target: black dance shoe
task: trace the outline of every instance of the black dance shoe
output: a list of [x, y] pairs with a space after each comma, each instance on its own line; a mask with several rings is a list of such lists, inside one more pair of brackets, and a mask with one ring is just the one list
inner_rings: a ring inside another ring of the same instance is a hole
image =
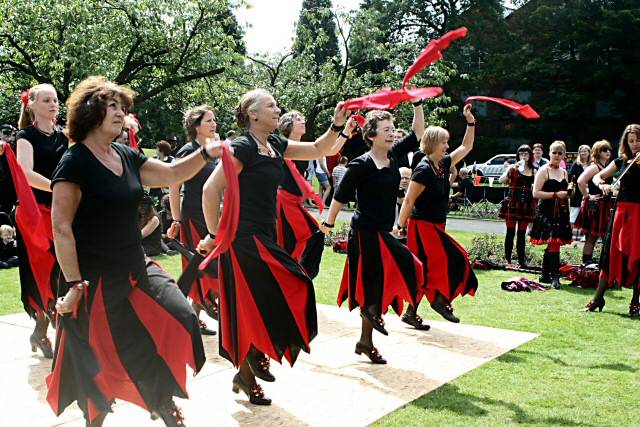
[[367, 320], [372, 326], [375, 330], [383, 334], [383, 335], [388, 336], [388, 332], [384, 326], [384, 322], [381, 317], [376, 315], [369, 310], [365, 309], [360, 311], [360, 315], [362, 318]]
[[552, 280], [551, 287], [551, 288], [555, 289], [559, 289], [561, 287], [561, 283], [559, 278], [558, 276], [554, 276]]
[[52, 359], [53, 357], [52, 345], [50, 340], [46, 337], [38, 337], [34, 334], [32, 334], [29, 339], [31, 347], [31, 352], [36, 352], [36, 348], [39, 348], [45, 358]]
[[590, 300], [587, 304], [582, 310], [582, 311], [587, 312], [595, 312], [597, 308], [599, 312], [603, 312], [602, 311], [605, 305], [605, 299], [603, 298], [597, 299], [593, 298], [595, 299]]
[[412, 326], [418, 330], [425, 330], [425, 331], [430, 329], [430, 325], [423, 323], [423, 319], [419, 315], [415, 314], [411, 315], [406, 313], [401, 316], [401, 321]]
[[159, 406], [161, 407], [151, 413], [151, 418], [154, 419], [161, 418], [167, 427], [186, 427], [184, 422], [184, 418], [179, 407], [175, 403], [172, 399], [168, 400]]
[[363, 352], [368, 357], [373, 364], [387, 364], [387, 362], [381, 355], [378, 351], [376, 347], [359, 342], [355, 346], [355, 353], [360, 356]]
[[435, 301], [431, 304], [431, 308], [438, 313], [445, 319], [451, 322], [455, 323], [459, 323], [460, 319], [456, 317], [453, 313], [453, 307], [449, 304], [443, 304]]
[[219, 320], [219, 313], [218, 304], [214, 302], [210, 303], [209, 302], [205, 302], [201, 304], [204, 310], [208, 316], [217, 321]]
[[639, 318], [640, 316], [640, 304], [630, 304], [629, 307], [629, 316], [632, 318]]
[[207, 326], [203, 321], [199, 321], [199, 323], [201, 335], [207, 335], [212, 336], [216, 335], [216, 331], [213, 330], [207, 327]]
[[270, 365], [270, 360], [267, 356], [257, 357], [251, 350], [246, 358], [247, 362], [252, 374], [256, 377], [268, 382], [275, 382], [275, 376], [269, 371]]
[[552, 278], [548, 272], [544, 272], [544, 270], [540, 276], [538, 281], [541, 283], [549, 284], [552, 283]]
[[262, 405], [264, 406], [271, 405], [271, 399], [266, 397], [265, 396], [261, 386], [257, 384], [250, 386], [244, 383], [238, 372], [234, 377], [232, 383], [232, 391], [237, 394], [241, 390], [246, 394], [249, 399], [250, 403], [257, 405]]

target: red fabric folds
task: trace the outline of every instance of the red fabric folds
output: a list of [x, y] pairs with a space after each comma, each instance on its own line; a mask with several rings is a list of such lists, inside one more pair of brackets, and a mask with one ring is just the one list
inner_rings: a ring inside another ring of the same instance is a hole
[[26, 89], [22, 92], [21, 97], [21, 101], [25, 108], [26, 106], [27, 108], [29, 101], [29, 89]]
[[50, 219], [50, 209], [38, 205], [25, 173], [17, 161], [15, 154], [9, 144], [5, 144], [5, 153], [15, 188], [17, 197], [20, 202], [16, 212], [16, 221], [25, 242], [33, 275], [36, 281], [42, 302], [45, 308], [55, 300], [51, 287], [51, 272], [55, 263], [55, 256], [50, 252], [52, 233], [52, 227]]
[[444, 91], [439, 87], [425, 87], [421, 88], [392, 90], [391, 88], [382, 88], [372, 94], [361, 97], [349, 99], [344, 104], [344, 108], [350, 110], [368, 109], [387, 110], [393, 109], [402, 102], [411, 101], [409, 100], [420, 98], [424, 99], [434, 97], [439, 95]]
[[140, 122], [137, 118], [135, 114], [129, 114], [129, 117], [135, 121], [138, 127], [138, 130], [136, 131], [130, 128], [129, 131], [129, 146], [137, 150], [139, 149], [138, 147], [136, 135], [137, 132], [138, 131], [142, 129]]
[[478, 101], [493, 102], [508, 108], [527, 119], [537, 119], [541, 117], [529, 104], [522, 105], [514, 101], [506, 99], [500, 98], [481, 96], [471, 96], [466, 99], [465, 103], [469, 104], [473, 101]]
[[309, 183], [299, 172], [292, 160], [285, 160], [285, 163], [289, 170], [296, 184], [302, 193], [303, 197], [309, 199], [313, 199], [317, 206], [321, 214], [324, 209], [324, 203], [321, 198]]
[[414, 62], [409, 68], [403, 80], [403, 89], [410, 80], [410, 79], [432, 63], [442, 58], [441, 51], [449, 47], [452, 41], [466, 36], [468, 32], [467, 27], [462, 27], [447, 33], [439, 39], [432, 40], [425, 48]]
[[351, 117], [353, 118], [361, 129], [364, 128], [365, 122], [366, 124], [366, 119], [363, 115], [359, 114], [353, 114]]
[[216, 246], [212, 252], [200, 263], [199, 269], [204, 270], [216, 258], [229, 249], [235, 237], [239, 221], [240, 198], [238, 174], [234, 165], [233, 158], [227, 143], [222, 143], [222, 153], [221, 157], [226, 183], [226, 187], [222, 213], [218, 228], [215, 242]]

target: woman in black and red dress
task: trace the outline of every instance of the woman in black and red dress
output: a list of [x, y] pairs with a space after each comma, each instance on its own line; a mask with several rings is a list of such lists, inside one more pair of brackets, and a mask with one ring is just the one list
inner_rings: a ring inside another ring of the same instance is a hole
[[[208, 233], [202, 210], [202, 187], [215, 168], [217, 161], [210, 161], [194, 176], [183, 183], [179, 183], [170, 187], [170, 203], [173, 222], [168, 234], [171, 239], [179, 232], [181, 241], [190, 251], [195, 252], [199, 242]], [[184, 127], [190, 142], [184, 145], [176, 154], [176, 160], [185, 157], [200, 149], [208, 139], [213, 139], [216, 134], [217, 123], [213, 109], [205, 104], [188, 110], [184, 116]], [[193, 302], [194, 309], [198, 317], [202, 308], [212, 317], [217, 320], [218, 312], [216, 297], [218, 290], [217, 278], [215, 274], [207, 274], [196, 278], [188, 295]], [[214, 335], [215, 331], [208, 328], [205, 323], [201, 321], [201, 332], [205, 335]], [[183, 271], [187, 268], [188, 261], [183, 255], [182, 260]], [[181, 202], [180, 197], [181, 186], [183, 190], [183, 197]]]
[[506, 197], [501, 206], [499, 217], [505, 219], [507, 230], [504, 244], [506, 261], [511, 264], [514, 237], [516, 236], [516, 225], [517, 227], [517, 239], [516, 246], [519, 266], [525, 266], [526, 256], [526, 234], [528, 225], [534, 220], [535, 216], [536, 201], [533, 197], [532, 190], [535, 174], [535, 170], [533, 166], [533, 150], [526, 144], [518, 147], [517, 154], [520, 161], [509, 167], [499, 179], [499, 183], [508, 183], [509, 189]]
[[[299, 171], [306, 167], [309, 161], [297, 161], [285, 160], [284, 177], [277, 194], [277, 222], [276, 227], [278, 243], [295, 259], [300, 263], [309, 277], [313, 279], [318, 274], [324, 245], [324, 234], [320, 230], [318, 222], [304, 207], [303, 198], [315, 198], [318, 205], [322, 211], [324, 204], [320, 198]], [[293, 110], [281, 116], [279, 123], [279, 129], [282, 134], [291, 141], [299, 142], [306, 131], [304, 115], [297, 111]], [[345, 130], [337, 137], [336, 143], [328, 155], [332, 155], [338, 152], [351, 134], [355, 126], [355, 121], [348, 119]]]
[[[243, 95], [236, 111], [237, 123], [247, 131], [231, 142], [234, 166], [238, 176], [240, 194], [237, 232], [228, 250], [219, 255], [218, 262], [220, 277], [220, 323], [219, 348], [220, 354], [240, 369], [233, 379], [234, 392], [243, 391], [254, 405], [269, 405], [272, 401], [266, 397], [255, 377], [268, 381], [276, 381], [269, 369], [271, 358], [281, 363], [283, 356], [293, 365], [301, 350], [310, 352], [309, 342], [317, 335], [317, 322], [314, 290], [311, 280], [300, 265], [276, 242], [276, 198], [277, 190], [284, 177], [285, 158], [293, 160], [316, 159], [326, 155], [333, 146], [346, 121], [347, 111], [337, 105], [332, 127], [313, 143], [290, 141], [272, 133], [278, 126], [280, 111], [273, 96], [264, 89], [256, 89]], [[218, 214], [221, 193], [227, 184], [223, 168], [219, 165], [207, 182], [203, 191], [203, 205], [209, 233], [199, 246], [201, 254], [211, 252], [215, 245], [214, 235], [218, 228]]]
[[[592, 162], [579, 177], [577, 183], [583, 198], [580, 212], [573, 226], [582, 231], [586, 237], [583, 249], [582, 263], [586, 264], [592, 262], [592, 256], [595, 244], [598, 238], [604, 238], [610, 218], [611, 210], [613, 206], [611, 195], [604, 196], [601, 190], [592, 182], [592, 178], [606, 167], [611, 159], [612, 147], [608, 141], [604, 140], [595, 143], [592, 148], [591, 153], [591, 158]], [[609, 177], [604, 183], [611, 184], [613, 178]]]
[[53, 371], [47, 378], [48, 391], [47, 400], [56, 414], [60, 414], [70, 404], [76, 401], [89, 425], [100, 427], [115, 398], [131, 402], [161, 417], [168, 426], [184, 426], [180, 412], [173, 402], [172, 396], [186, 397], [186, 364], [197, 373], [204, 364], [205, 358], [197, 319], [190, 305], [173, 280], [157, 265], [145, 260], [137, 217], [144, 186], [160, 187], [187, 180], [220, 152], [219, 146], [209, 143], [198, 151], [170, 165], [154, 159], [148, 159], [137, 150], [112, 142], [122, 129], [125, 113], [132, 103], [132, 92], [101, 77], [90, 77], [79, 84], [67, 101], [68, 112], [67, 133], [76, 143], [63, 156], [52, 177], [54, 234], [57, 258], [66, 281], [56, 308], [61, 315], [57, 335]]
[[615, 286], [631, 287], [633, 291], [629, 308], [629, 315], [634, 318], [640, 317], [640, 243], [640, 186], [640, 124], [631, 124], [626, 127], [621, 138], [619, 149], [619, 157], [612, 162], [603, 170], [594, 176], [593, 183], [607, 196], [612, 192], [612, 186], [605, 181], [612, 177], [617, 171], [621, 171], [630, 166], [626, 173], [615, 186], [619, 188], [613, 222], [610, 233], [606, 238], [600, 262], [601, 271], [599, 284], [593, 299], [584, 308], [589, 311], [602, 310], [605, 304], [604, 294], [607, 288]]
[[560, 163], [564, 158], [566, 151], [564, 142], [556, 141], [550, 145], [550, 161], [539, 169], [536, 175], [534, 183], [533, 196], [539, 200], [534, 221], [530, 233], [531, 243], [535, 245], [547, 245], [543, 256], [542, 273], [539, 280], [544, 283], [552, 283], [552, 287], [556, 289], [560, 287], [559, 275], [560, 261], [560, 246], [572, 243], [572, 234], [569, 216], [569, 200], [570, 194], [567, 173], [565, 169], [560, 168]]
[[415, 304], [409, 307], [403, 321], [409, 324], [412, 317], [418, 317], [417, 308], [421, 298], [424, 294], [434, 310], [447, 320], [457, 323], [459, 319], [453, 313], [452, 302], [457, 296], [474, 295], [478, 285], [477, 279], [470, 266], [467, 253], [445, 230], [446, 218], [450, 188], [449, 174], [451, 166], [461, 161], [472, 150], [475, 137], [475, 120], [469, 103], [462, 110], [468, 125], [461, 145], [449, 155], [448, 150], [449, 133], [445, 129], [435, 126], [428, 127], [421, 140], [421, 151], [426, 154], [415, 169], [399, 215], [397, 227], [394, 232], [400, 235], [407, 234], [407, 245], [424, 265], [424, 287], [419, 295]]
[[[400, 183], [398, 159], [417, 149], [417, 139], [406, 137], [394, 143], [395, 132], [393, 118], [389, 112], [376, 110], [368, 112], [362, 134], [371, 150], [351, 161], [334, 195], [327, 218], [323, 223], [323, 231], [328, 232], [333, 226], [338, 213], [345, 203], [356, 200], [357, 206], [352, 218], [347, 247], [347, 257], [337, 301], [339, 306], [347, 299], [350, 311], [359, 306], [362, 319], [360, 340], [356, 343], [355, 354], [365, 354], [374, 364], [386, 364], [385, 360], [372, 342], [373, 329], [388, 336], [382, 317], [391, 305], [398, 314], [402, 314], [405, 302], [415, 305], [423, 282], [422, 265], [409, 249], [390, 233], [395, 220], [397, 193]], [[417, 114], [422, 115], [422, 104], [415, 106], [421, 111]], [[423, 325], [420, 321], [419, 328], [428, 329], [428, 325]]]
[[44, 248], [34, 245], [27, 235], [33, 231], [29, 229], [34, 224], [22, 228], [18, 220], [17, 235], [21, 297], [25, 311], [36, 320], [35, 330], [30, 337], [32, 352], [38, 347], [46, 358], [51, 358], [53, 354], [50, 342], [46, 336], [49, 321], [44, 314], [54, 307], [57, 290], [57, 268], [52, 248], [53, 236], [51, 225], [51, 200], [50, 179], [55, 168], [68, 146], [68, 138], [55, 126], [58, 112], [58, 100], [56, 90], [50, 84], [40, 84], [29, 89], [27, 97], [23, 101], [19, 124], [20, 130], [17, 135], [17, 160], [24, 171], [33, 191], [47, 236], [51, 243], [50, 248]]

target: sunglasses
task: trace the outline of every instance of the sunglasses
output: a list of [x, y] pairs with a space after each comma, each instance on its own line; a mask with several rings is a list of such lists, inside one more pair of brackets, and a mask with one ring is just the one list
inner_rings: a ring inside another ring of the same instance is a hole
[[563, 155], [566, 153], [562, 152], [554, 151], [550, 153], [553, 155]]
[[611, 148], [607, 147], [605, 147], [601, 149], [601, 152], [610, 152], [611, 150]]

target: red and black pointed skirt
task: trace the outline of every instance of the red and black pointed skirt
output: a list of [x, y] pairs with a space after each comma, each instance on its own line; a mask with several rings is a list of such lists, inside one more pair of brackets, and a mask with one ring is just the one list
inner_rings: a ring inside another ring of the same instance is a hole
[[347, 248], [347, 255], [340, 289], [338, 295], [337, 302], [339, 306], [348, 299], [350, 311], [359, 306], [363, 309], [370, 306], [374, 306], [379, 316], [386, 313], [390, 305], [398, 314], [402, 313], [405, 302], [415, 305], [422, 290], [423, 282], [423, 265], [411, 252], [407, 247], [386, 231], [359, 229], [352, 228], [349, 233]]
[[478, 287], [478, 281], [470, 265], [467, 252], [445, 231], [445, 224], [410, 218], [408, 222], [407, 236], [408, 240], [408, 246], [423, 264], [424, 268], [424, 287], [423, 292], [418, 299], [424, 295], [431, 304], [440, 293], [450, 304], [457, 296], [474, 295]]
[[[609, 247], [608, 258], [608, 263], [601, 270], [601, 276], [605, 278], [610, 286], [622, 286], [627, 287], [640, 286], [640, 209], [640, 203], [618, 201], [613, 220], [613, 225], [611, 229], [611, 236], [607, 238]], [[603, 250], [608, 245], [604, 244]]]
[[533, 199], [531, 187], [511, 187], [506, 197], [503, 201], [499, 213], [499, 217], [504, 219], [507, 221], [522, 222], [524, 221], [531, 222], [535, 219], [537, 199]]
[[141, 247], [132, 257], [135, 261], [116, 260], [113, 256], [107, 262], [119, 261], [118, 267], [118, 271], [101, 270], [95, 263], [90, 269], [79, 259], [83, 276], [91, 281], [87, 305], [82, 304], [75, 319], [69, 315], [59, 316], [52, 373], [46, 378], [48, 389], [47, 400], [55, 413], [60, 415], [68, 405], [76, 400], [87, 421], [91, 421], [101, 413], [110, 411], [114, 398], [130, 402], [150, 411], [158, 409], [162, 403], [174, 396], [188, 397], [186, 386], [186, 365], [197, 373], [205, 363], [205, 356], [198, 321], [188, 301], [170, 276], [152, 261], [144, 259]]
[[317, 318], [314, 288], [311, 281], [302, 268], [276, 241], [275, 224], [241, 223], [230, 249], [219, 257], [220, 296], [219, 353], [237, 367], [242, 363], [252, 347], [280, 363], [284, 356], [293, 366], [301, 350], [309, 353], [311, 340], [317, 335]]
[[35, 318], [38, 314], [51, 308], [55, 303], [60, 272], [55, 257], [53, 246], [53, 236], [51, 220], [51, 208], [43, 204], [38, 204], [38, 209], [43, 219], [44, 233], [50, 244], [48, 250], [30, 244], [24, 233], [34, 232], [31, 230], [21, 230], [20, 226], [16, 226], [16, 236], [19, 265], [19, 272], [21, 291], [21, 300], [25, 310], [30, 317]]
[[543, 199], [538, 204], [535, 218], [529, 233], [531, 243], [535, 245], [555, 244], [560, 245], [570, 244], [572, 241], [572, 232], [569, 217], [569, 208], [567, 200], [553, 199]]
[[[183, 206], [182, 213], [182, 225], [180, 228], [180, 240], [189, 250], [195, 253], [197, 245], [208, 233], [206, 223], [201, 209], [193, 209]], [[209, 269], [208, 272], [213, 274], [208, 274], [200, 276], [196, 276], [190, 291], [188, 297], [198, 304], [215, 302], [215, 296], [218, 292], [218, 279], [213, 269]], [[187, 267], [189, 261], [182, 255], [182, 266], [184, 271]]]
[[591, 202], [588, 197], [583, 199], [581, 206], [580, 212], [574, 224], [574, 228], [580, 229], [582, 231], [586, 234], [600, 237], [604, 237], [610, 220], [611, 211], [613, 204], [611, 197], [603, 197], [598, 200], [592, 201]]
[[280, 188], [277, 193], [277, 222], [276, 226], [277, 236], [277, 242], [296, 260], [300, 263], [309, 277], [313, 279], [317, 276], [324, 248], [324, 234], [320, 231], [318, 222], [304, 207], [302, 198]]

